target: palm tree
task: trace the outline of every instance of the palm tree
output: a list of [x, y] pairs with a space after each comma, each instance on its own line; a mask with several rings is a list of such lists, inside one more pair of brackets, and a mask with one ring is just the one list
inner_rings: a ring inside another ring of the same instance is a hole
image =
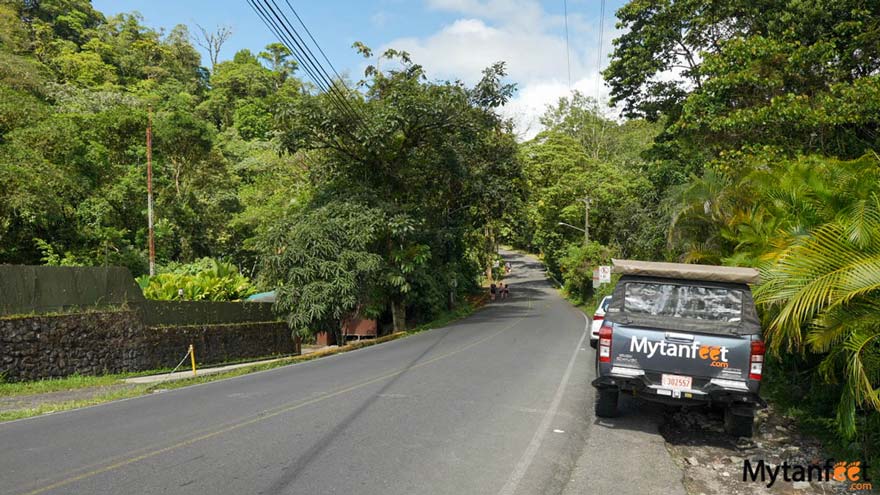
[[709, 168], [701, 177], [692, 176], [690, 182], [677, 187], [671, 191], [667, 208], [670, 213], [671, 221], [667, 239], [669, 248], [678, 250], [683, 253], [681, 257], [684, 262], [718, 263], [724, 254], [729, 253], [731, 246], [727, 246], [726, 240], [721, 233], [733, 213], [733, 197], [737, 194], [731, 178], [722, 173]]
[[846, 438], [852, 438], [856, 432], [857, 409], [862, 408], [880, 411], [880, 196], [873, 192], [866, 199], [856, 200], [838, 214], [836, 219], [820, 226], [782, 250], [773, 263], [761, 270], [764, 281], [756, 292], [758, 303], [764, 306], [772, 320], [766, 331], [771, 350], [778, 353], [782, 349], [801, 352], [805, 349], [826, 355], [819, 369], [823, 377], [829, 382], [842, 384], [842, 394], [837, 413], [838, 428]]

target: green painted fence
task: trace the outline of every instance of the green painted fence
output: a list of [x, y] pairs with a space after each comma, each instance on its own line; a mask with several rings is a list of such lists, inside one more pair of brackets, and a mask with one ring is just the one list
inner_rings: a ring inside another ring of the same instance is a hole
[[58, 312], [74, 312], [79, 310], [126, 306], [139, 311], [146, 326], [170, 326], [224, 324], [277, 321], [278, 317], [273, 312], [271, 303], [243, 302], [175, 301], [155, 301], [146, 299], [128, 269], [121, 267], [75, 267], [0, 265], [0, 315], [39, 314]]

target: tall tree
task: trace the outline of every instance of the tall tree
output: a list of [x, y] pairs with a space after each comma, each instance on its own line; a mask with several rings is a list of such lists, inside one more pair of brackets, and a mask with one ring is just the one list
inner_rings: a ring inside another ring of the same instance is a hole
[[233, 33], [232, 29], [227, 26], [218, 26], [214, 31], [210, 31], [200, 25], [196, 24], [199, 32], [195, 37], [196, 44], [208, 52], [212, 70], [215, 68], [219, 60], [219, 55], [223, 46], [229, 39]]
[[[484, 259], [483, 242], [486, 224], [501, 215], [518, 193], [520, 169], [510, 128], [492, 110], [508, 98], [512, 88], [502, 83], [503, 65], [488, 69], [482, 82], [470, 90], [455, 82], [426, 83], [423, 68], [411, 61], [407, 53], [388, 50], [382, 57], [397, 62], [385, 73], [370, 65], [366, 70], [363, 97], [351, 91], [342, 101], [337, 94], [324, 93], [292, 101], [280, 114], [284, 130], [282, 141], [291, 153], [316, 149], [322, 157], [310, 170], [315, 190], [313, 202], [316, 207], [335, 202], [340, 197], [378, 209], [386, 220], [374, 250], [383, 260], [378, 299], [389, 306], [395, 329], [404, 329], [409, 309], [427, 316], [446, 305], [447, 294], [472, 287]], [[471, 245], [466, 241], [472, 237], [481, 240]]]

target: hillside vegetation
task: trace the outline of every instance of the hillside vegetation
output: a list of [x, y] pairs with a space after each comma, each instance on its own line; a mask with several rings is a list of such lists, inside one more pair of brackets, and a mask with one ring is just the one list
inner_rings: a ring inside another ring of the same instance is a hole
[[[341, 320], [354, 314], [375, 317], [397, 330], [457, 306], [488, 274], [499, 241], [537, 252], [574, 300], [590, 300], [592, 267], [618, 257], [751, 266], [761, 269], [764, 281], [756, 290], [773, 359], [766, 390], [849, 455], [880, 464], [880, 142], [880, 3], [859, 1], [777, 0], [631, 0], [616, 13], [620, 30], [605, 77], [618, 113], [576, 92], [545, 110], [542, 133], [520, 144], [498, 110], [516, 92], [501, 61], [487, 67], [477, 85], [432, 80], [408, 53], [391, 50], [377, 54], [356, 42], [368, 66], [361, 81], [337, 81], [332, 96], [302, 80], [288, 50], [279, 43], [205, 67], [184, 25], [163, 33], [147, 27], [135, 13], [106, 17], [84, 0], [13, 0], [0, 3], [0, 263], [127, 266], [137, 277], [147, 272], [145, 129], [151, 115], [154, 138], [157, 258], [164, 277], [143, 284], [159, 297], [173, 298], [181, 268], [209, 256], [229, 280], [212, 292], [193, 287], [192, 298], [240, 298], [256, 290], [278, 290], [278, 308], [297, 332], [339, 331]], [[589, 203], [589, 240], [580, 232]]]
[[[594, 103], [576, 95], [547, 110], [544, 133], [520, 147], [529, 196], [511, 231], [518, 244], [539, 249], [576, 299], [589, 298], [591, 269], [613, 256], [758, 267], [765, 281], [756, 290], [773, 360], [766, 391], [839, 447], [840, 454], [870, 460], [875, 469], [880, 457], [880, 182], [880, 135], [880, 4], [855, 1], [826, 2], [794, 0], [713, 2], [705, 0], [632, 1], [617, 11], [618, 25], [625, 33], [615, 40], [611, 63], [603, 74], [611, 89], [611, 99], [626, 119], [610, 121]], [[584, 245], [583, 234], [557, 223], [583, 224], [584, 197], [591, 197], [591, 244]]]

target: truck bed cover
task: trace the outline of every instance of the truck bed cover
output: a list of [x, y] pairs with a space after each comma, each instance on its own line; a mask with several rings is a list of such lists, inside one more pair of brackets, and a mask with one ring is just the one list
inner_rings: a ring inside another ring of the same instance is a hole
[[693, 280], [749, 284], [756, 284], [760, 282], [760, 275], [757, 269], [744, 267], [734, 267], [692, 264], [613, 259], [613, 272], [617, 274], [677, 279], [682, 280]]

